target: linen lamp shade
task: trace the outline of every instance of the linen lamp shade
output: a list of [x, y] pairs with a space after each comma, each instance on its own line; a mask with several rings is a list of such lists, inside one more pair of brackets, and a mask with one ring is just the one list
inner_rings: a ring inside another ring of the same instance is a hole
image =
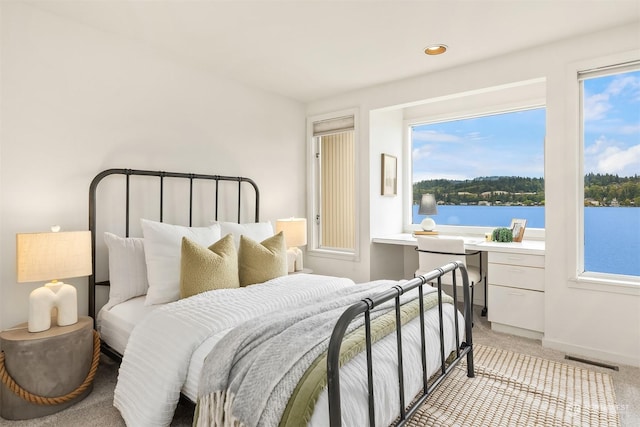
[[91, 231], [66, 232], [25, 233], [16, 235], [16, 247], [17, 281], [21, 283], [27, 282], [50, 281], [40, 288], [36, 289], [30, 294], [29, 311], [29, 332], [38, 332], [49, 329], [53, 307], [57, 309], [57, 317], [58, 325], [63, 326], [69, 325], [77, 322], [77, 295], [75, 287], [58, 281], [58, 279], [86, 276], [92, 274], [91, 249]]
[[276, 222], [276, 233], [281, 231], [283, 232], [288, 249], [287, 253], [289, 272], [298, 271], [303, 270], [303, 252], [297, 247], [307, 245], [307, 224], [305, 218], [289, 218], [287, 219], [278, 219]]

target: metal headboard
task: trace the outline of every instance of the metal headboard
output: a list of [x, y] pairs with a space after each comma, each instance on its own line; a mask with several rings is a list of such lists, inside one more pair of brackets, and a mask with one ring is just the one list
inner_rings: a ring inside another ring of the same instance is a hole
[[251, 185], [255, 192], [255, 206], [254, 221], [259, 223], [259, 191], [255, 182], [249, 178], [217, 175], [208, 175], [189, 173], [125, 169], [109, 169], [99, 173], [91, 182], [89, 193], [89, 228], [91, 232], [92, 262], [92, 273], [89, 277], [89, 315], [95, 320], [96, 286], [109, 286], [109, 281], [96, 282], [96, 240], [97, 218], [97, 203], [96, 198], [98, 186], [103, 179], [112, 175], [124, 175], [126, 196], [124, 206], [125, 237], [129, 237], [130, 213], [131, 198], [130, 193], [130, 185], [131, 177], [138, 176], [155, 177], [159, 178], [160, 205], [159, 210], [161, 223], [163, 221], [164, 183], [164, 178], [177, 178], [189, 180], [189, 226], [192, 226], [193, 214], [193, 185], [195, 180], [215, 181], [214, 196], [214, 219], [218, 221], [220, 182], [237, 182], [237, 222], [241, 223], [242, 203], [242, 194], [243, 182]]

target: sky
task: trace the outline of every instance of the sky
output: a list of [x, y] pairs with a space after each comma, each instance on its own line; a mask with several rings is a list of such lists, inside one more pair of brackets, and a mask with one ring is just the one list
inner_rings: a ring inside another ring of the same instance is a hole
[[[413, 149], [413, 181], [442, 178], [463, 180], [484, 176], [505, 176], [544, 177], [544, 167], [545, 109], [535, 109], [446, 122], [414, 126], [412, 135]], [[626, 176], [640, 175], [640, 71], [585, 80], [584, 85], [584, 137], [585, 173], [608, 173]]]
[[413, 141], [413, 182], [438, 178], [462, 180], [485, 176], [508, 176], [543, 177], [544, 165], [545, 108], [535, 109], [425, 125], [414, 126], [412, 135]]
[[618, 174], [620, 176], [627, 176], [640, 175], [640, 70], [621, 74], [584, 80], [584, 107], [583, 111], [585, 136], [584, 140], [585, 172]]

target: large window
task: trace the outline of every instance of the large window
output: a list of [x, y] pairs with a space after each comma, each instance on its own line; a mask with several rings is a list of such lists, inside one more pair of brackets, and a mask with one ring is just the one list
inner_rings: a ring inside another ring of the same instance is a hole
[[419, 214], [419, 203], [423, 194], [434, 194], [437, 204], [437, 215], [431, 215], [437, 225], [474, 226], [494, 227], [509, 226], [513, 218], [527, 219], [527, 228], [544, 228], [544, 162], [545, 108], [531, 108], [520, 110], [432, 123], [418, 123], [410, 125], [410, 139], [412, 154], [412, 224], [419, 224], [425, 216]]
[[312, 206], [313, 218], [312, 249], [327, 253], [342, 254], [354, 254], [356, 249], [356, 202], [355, 179], [355, 120], [353, 115], [349, 115], [313, 121], [311, 126], [312, 138], [314, 194]]
[[584, 188], [582, 229], [582, 272], [589, 272], [640, 276], [640, 191], [640, 64], [630, 66], [610, 67], [578, 74], [581, 84], [583, 164]]

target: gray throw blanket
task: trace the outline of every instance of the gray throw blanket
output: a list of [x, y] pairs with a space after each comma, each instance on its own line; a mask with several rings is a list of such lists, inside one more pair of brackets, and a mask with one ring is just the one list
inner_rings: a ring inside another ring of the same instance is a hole
[[[235, 328], [222, 339], [205, 360], [200, 383], [194, 424], [200, 426], [272, 426], [278, 424], [292, 392], [308, 367], [328, 346], [329, 337], [337, 319], [344, 310], [354, 303], [390, 288], [399, 282], [386, 280], [348, 287], [334, 292], [329, 300], [325, 297], [296, 306], [285, 312], [273, 313], [253, 319]], [[393, 307], [393, 300], [377, 308], [372, 318]], [[416, 291], [401, 297], [403, 303], [418, 296]], [[350, 331], [363, 323], [352, 322]]]

